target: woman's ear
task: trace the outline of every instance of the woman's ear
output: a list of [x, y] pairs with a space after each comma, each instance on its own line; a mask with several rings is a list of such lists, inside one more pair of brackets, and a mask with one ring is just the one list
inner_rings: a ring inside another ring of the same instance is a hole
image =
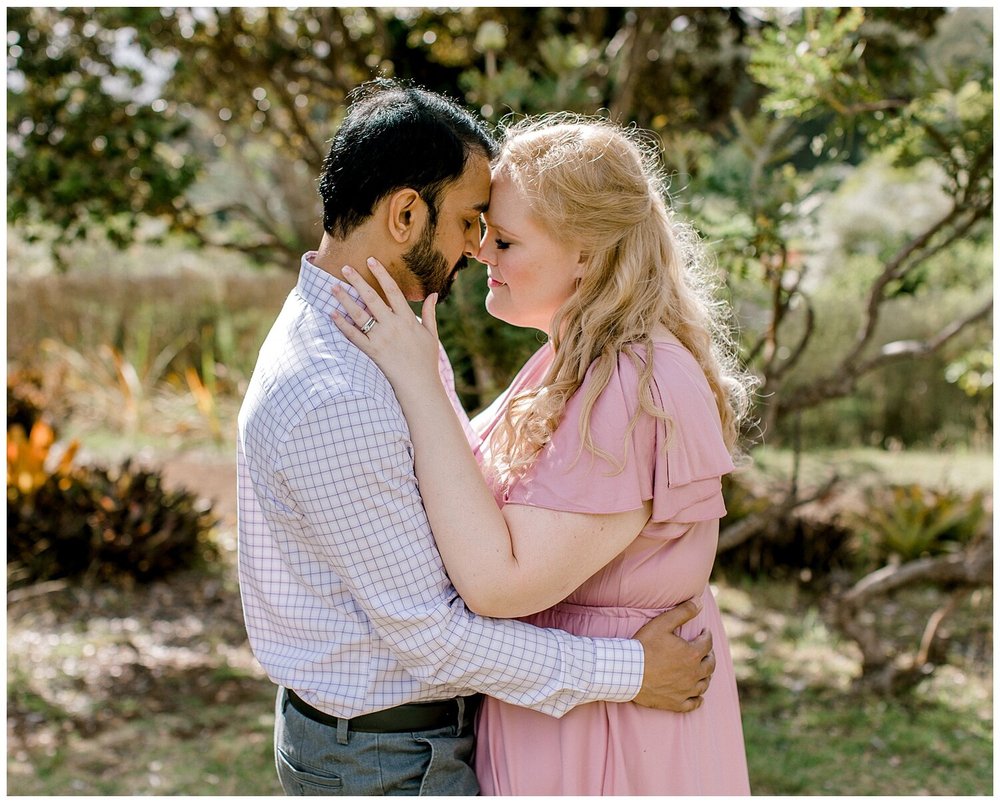
[[418, 192], [411, 188], [403, 188], [389, 196], [386, 207], [388, 232], [391, 238], [401, 244], [405, 243], [416, 236], [423, 229], [423, 219], [426, 215], [426, 205], [422, 200]]

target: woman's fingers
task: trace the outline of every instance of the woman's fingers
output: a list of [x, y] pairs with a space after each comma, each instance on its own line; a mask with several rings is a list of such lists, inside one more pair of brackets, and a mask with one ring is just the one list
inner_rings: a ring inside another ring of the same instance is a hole
[[421, 321], [424, 327], [437, 339], [436, 310], [436, 305], [438, 297], [438, 293], [431, 293], [424, 301], [422, 307]]
[[401, 313], [405, 310], [409, 311], [408, 302], [396, 282], [379, 260], [373, 257], [368, 257], [367, 264], [373, 275], [380, 285], [390, 306], [394, 312]]
[[367, 323], [369, 319], [375, 316], [359, 304], [341, 287], [336, 284], [331, 287], [332, 291], [344, 308], [347, 314], [357, 327], [361, 328]]
[[436, 310], [437, 293], [433, 293], [424, 300], [422, 322], [417, 320], [398, 285], [383, 265], [372, 256], [367, 261], [368, 266], [388, 300], [388, 305], [364, 278], [355, 269], [345, 265], [342, 269], [344, 280], [354, 287], [361, 299], [360, 305], [343, 286], [334, 283], [332, 291], [347, 313], [347, 317], [338, 323], [338, 327], [346, 331], [342, 325], [353, 321], [357, 335], [367, 335], [376, 324], [392, 328], [398, 325], [422, 324], [436, 341], [437, 337]]
[[[377, 320], [381, 320], [390, 309], [380, 296], [355, 269], [346, 264], [342, 269], [344, 279], [352, 285], [357, 291], [365, 305], [371, 313]], [[363, 324], [367, 317], [359, 323]]]
[[359, 328], [337, 311], [331, 311], [330, 316], [331, 320], [350, 342], [362, 349], [367, 341], [367, 339], [361, 332]]

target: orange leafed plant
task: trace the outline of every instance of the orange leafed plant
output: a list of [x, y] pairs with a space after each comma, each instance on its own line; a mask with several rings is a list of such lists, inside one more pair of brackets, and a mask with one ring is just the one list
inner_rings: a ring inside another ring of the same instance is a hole
[[60, 458], [53, 471], [49, 471], [46, 466], [52, 447], [55, 442], [55, 434], [51, 426], [42, 421], [36, 421], [32, 426], [30, 434], [26, 436], [22, 426], [16, 424], [7, 431], [7, 485], [16, 487], [21, 493], [29, 494], [43, 484], [51, 474], [64, 475], [70, 471], [79, 443], [75, 440], [70, 443]]

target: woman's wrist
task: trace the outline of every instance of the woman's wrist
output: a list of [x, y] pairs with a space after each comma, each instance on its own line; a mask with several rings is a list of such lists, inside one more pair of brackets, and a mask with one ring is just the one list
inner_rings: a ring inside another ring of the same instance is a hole
[[424, 413], [429, 410], [437, 409], [446, 409], [452, 416], [454, 412], [440, 375], [436, 373], [432, 376], [421, 377], [409, 376], [405, 382], [393, 383], [393, 388], [397, 398], [407, 418], [413, 413]]

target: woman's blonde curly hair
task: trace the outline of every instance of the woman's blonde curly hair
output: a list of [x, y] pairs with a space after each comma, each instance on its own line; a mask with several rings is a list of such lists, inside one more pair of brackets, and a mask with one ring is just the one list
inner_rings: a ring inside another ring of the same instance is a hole
[[639, 374], [639, 410], [628, 426], [631, 433], [642, 410], [671, 426], [668, 415], [655, 403], [652, 392], [653, 345], [651, 335], [659, 324], [669, 330], [698, 361], [716, 398], [726, 444], [735, 453], [741, 420], [747, 415], [753, 380], [738, 367], [729, 306], [717, 297], [717, 284], [696, 231], [673, 216], [665, 202], [667, 185], [659, 164], [659, 152], [648, 134], [601, 119], [562, 114], [524, 119], [506, 128], [501, 151], [493, 170], [508, 177], [526, 199], [533, 217], [557, 239], [583, 251], [586, 266], [577, 290], [556, 313], [550, 332], [555, 358], [541, 386], [516, 395], [491, 437], [488, 448], [495, 473], [506, 485], [528, 469], [557, 426], [568, 402], [593, 367], [580, 423], [581, 444], [615, 462], [593, 444], [588, 423], [594, 403], [606, 387], [623, 352], [634, 362]]

